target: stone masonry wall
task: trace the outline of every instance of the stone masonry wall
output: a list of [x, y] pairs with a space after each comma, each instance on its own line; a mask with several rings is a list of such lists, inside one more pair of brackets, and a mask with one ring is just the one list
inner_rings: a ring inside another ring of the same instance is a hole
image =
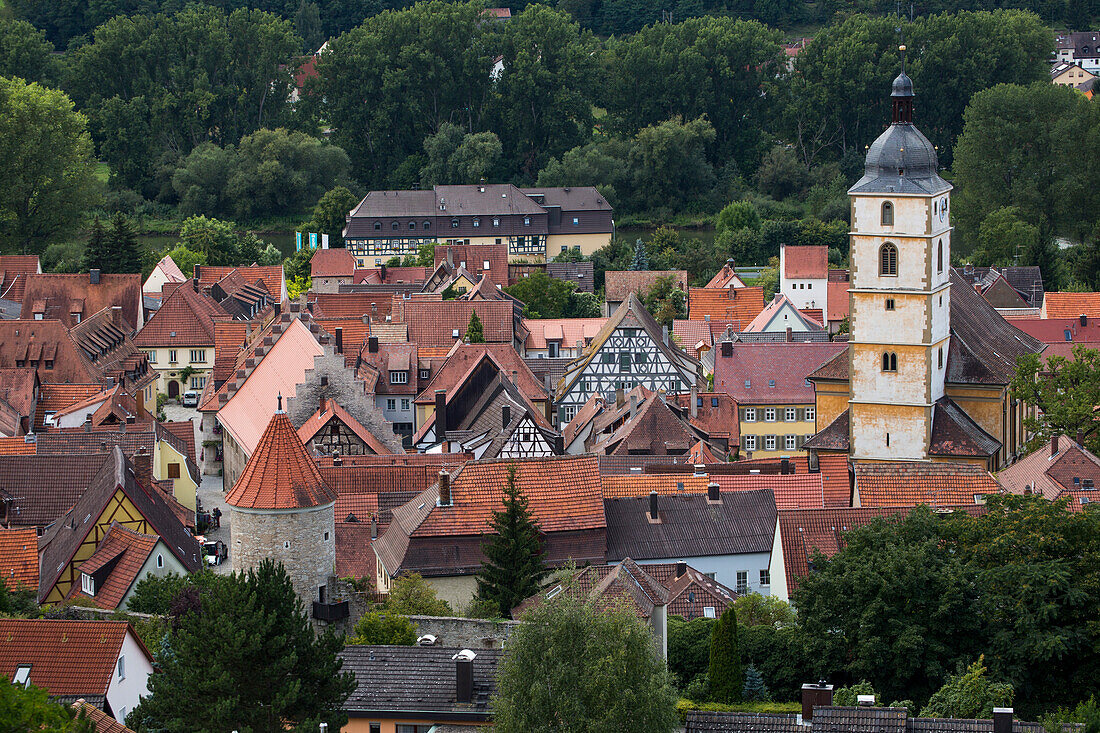
[[231, 546], [230, 551], [234, 569], [241, 570], [258, 566], [263, 559], [270, 558], [282, 562], [286, 569], [296, 592], [311, 613], [311, 602], [318, 599], [318, 587], [329, 583], [335, 568], [335, 536], [334, 505], [328, 505], [295, 513], [249, 513], [230, 507]]
[[520, 622], [509, 620], [492, 620], [423, 616], [414, 615], [409, 617], [417, 626], [417, 636], [430, 634], [436, 637], [436, 645], [459, 648], [468, 648], [472, 650], [502, 648]]

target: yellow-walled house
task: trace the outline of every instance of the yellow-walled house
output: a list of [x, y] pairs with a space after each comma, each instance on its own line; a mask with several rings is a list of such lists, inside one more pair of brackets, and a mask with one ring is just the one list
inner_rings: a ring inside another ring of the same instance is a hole
[[74, 585], [82, 583], [80, 566], [95, 553], [114, 523], [133, 532], [160, 537], [172, 556], [163, 558], [159, 569], [167, 573], [167, 568], [180, 567], [187, 572], [194, 572], [200, 568], [201, 553], [198, 543], [155, 490], [143, 488], [137, 478], [148, 470], [128, 461], [120, 448], [116, 447], [103, 456], [103, 465], [75, 505], [51, 526], [39, 541], [41, 564], [38, 603], [57, 603], [69, 597]]

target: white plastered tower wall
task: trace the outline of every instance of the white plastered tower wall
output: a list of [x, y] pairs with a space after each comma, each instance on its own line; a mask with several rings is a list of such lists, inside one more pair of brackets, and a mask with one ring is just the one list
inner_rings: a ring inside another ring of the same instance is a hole
[[[938, 176], [934, 148], [912, 125], [912, 84], [903, 73], [894, 84], [894, 123], [869, 149], [866, 175], [850, 191], [852, 226], [850, 235], [851, 287], [849, 292], [852, 333], [849, 347], [851, 452], [855, 459], [928, 460], [935, 401], [943, 396], [950, 337], [950, 185]], [[883, 251], [890, 247], [896, 248], [896, 266], [884, 266]]]

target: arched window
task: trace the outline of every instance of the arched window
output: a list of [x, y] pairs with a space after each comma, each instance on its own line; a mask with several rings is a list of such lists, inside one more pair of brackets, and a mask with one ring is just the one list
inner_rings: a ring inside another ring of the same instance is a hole
[[380, 221], [376, 221], [375, 223], [374, 221], [374, 229], [377, 230], [381, 230], [382, 228], [382, 224]]
[[431, 226], [431, 222], [427, 220], [426, 219], [423, 223], [423, 229], [425, 230], [429, 230]]
[[884, 226], [893, 226], [894, 222], [894, 211], [892, 202], [887, 201], [882, 204], [881, 217], [881, 224]]
[[943, 243], [942, 239], [938, 241], [937, 250], [937, 273], [943, 273]]
[[882, 355], [882, 371], [887, 372], [897, 372], [897, 357], [896, 353], [890, 352], [884, 352]]
[[391, 225], [391, 229], [394, 230], [398, 230], [399, 226], [399, 224], [397, 221], [393, 221]]
[[459, 226], [459, 219], [457, 218], [452, 218], [451, 223], [452, 228], [458, 228]]
[[415, 230], [416, 226], [416, 224], [414, 221], [410, 221], [408, 226], [410, 230]]
[[480, 225], [480, 219], [475, 217], [472, 221], [473, 226], [475, 227], [479, 227]]
[[880, 249], [880, 275], [885, 276], [896, 276], [898, 273], [898, 253], [897, 248], [894, 244], [887, 242], [882, 245]]

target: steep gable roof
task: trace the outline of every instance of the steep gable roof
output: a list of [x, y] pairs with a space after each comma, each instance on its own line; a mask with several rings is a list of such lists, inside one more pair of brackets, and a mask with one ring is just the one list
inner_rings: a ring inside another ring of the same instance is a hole
[[233, 487], [226, 496], [226, 503], [235, 507], [253, 509], [286, 509], [314, 507], [336, 501], [336, 494], [325, 482], [285, 412], [277, 411], [272, 417]]
[[189, 281], [174, 288], [163, 301], [161, 306], [134, 338], [134, 343], [140, 348], [210, 346], [215, 346], [214, 317], [228, 315], [222, 307], [207, 295], [195, 292]]
[[684, 382], [692, 384], [701, 379], [702, 369], [698, 360], [692, 357], [675, 345], [666, 341], [662, 330], [635, 293], [631, 292], [608, 319], [580, 356], [573, 360], [560, 380], [556, 394], [561, 395], [567, 394], [615, 331], [620, 328], [641, 328], [670, 363], [685, 376]]
[[[793, 303], [782, 293], [777, 293], [773, 299], [742, 331], [750, 333], [767, 331], [772, 324], [782, 315], [784, 320], [779, 326], [799, 331], [820, 331], [823, 325], [806, 315], [807, 311], [801, 311], [794, 307]], [[819, 308], [816, 313], [820, 314]]]
[[365, 427], [334, 399], [324, 397], [324, 404], [298, 428], [297, 434], [303, 445], [308, 445], [323, 427], [335, 418], [347, 427], [368, 446], [375, 454], [382, 454], [393, 453], [390, 449], [380, 441]]
[[686, 292], [688, 288], [688, 275], [686, 270], [640, 270], [612, 271], [605, 271], [605, 299], [609, 302], [625, 302], [629, 295], [641, 293], [643, 295], [650, 290], [657, 281], [663, 278], [671, 278], [676, 286]]
[[0, 496], [4, 499], [3, 508], [6, 512], [5, 525], [42, 527], [49, 525], [67, 512], [82, 495], [98, 474], [106, 459], [104, 455], [66, 455], [64, 460], [59, 460], [57, 455], [0, 455]]
[[733, 342], [730, 356], [723, 356], [720, 349], [716, 349], [714, 380], [715, 390], [728, 393], [739, 405], [786, 404], [786, 405], [814, 403], [815, 393], [807, 379], [817, 368], [847, 348], [847, 344], [830, 342], [788, 343], [751, 343]]
[[94, 596], [85, 595], [80, 585], [74, 583], [69, 594], [70, 598], [82, 597], [93, 601], [98, 608], [117, 609], [124, 597], [138, 579], [138, 575], [160, 540], [159, 536], [141, 534], [114, 522], [92, 555], [77, 568], [81, 573], [92, 575], [114, 565], [107, 570], [108, 574]]
[[355, 260], [351, 253], [345, 248], [318, 248], [310, 259], [311, 277], [352, 277], [355, 269]]
[[734, 261], [730, 258], [706, 285], [705, 287], [713, 289], [722, 288], [742, 288], [746, 285], [741, 278], [737, 275], [734, 264]]
[[42, 273], [38, 255], [0, 255], [0, 299], [21, 303], [23, 299], [28, 276]]
[[478, 343], [474, 344], [459, 342], [452, 347], [446, 359], [416, 397], [415, 402], [419, 404], [433, 403], [435, 391], [443, 389], [450, 395], [464, 384], [471, 376], [473, 367], [487, 357], [492, 360], [502, 374], [511, 379], [514, 375], [516, 388], [530, 401], [539, 401], [549, 399], [546, 390], [511, 344]]
[[287, 294], [283, 265], [265, 266], [256, 265], [235, 267], [229, 266], [195, 265], [194, 277], [199, 280], [200, 287], [208, 290], [234, 272], [239, 275], [247, 282], [252, 283], [258, 279], [263, 281], [263, 285], [274, 301], [281, 302], [287, 298]]
[[0, 677], [11, 680], [18, 665], [31, 665], [30, 683], [45, 689], [52, 697], [66, 697], [106, 695], [115, 672], [116, 662], [127, 634], [131, 634], [151, 665], [153, 658], [126, 621], [101, 621], [38, 619], [14, 619], [0, 619], [0, 637], [6, 641], [0, 645]]
[[720, 289], [700, 288], [688, 288], [688, 319], [693, 320], [709, 320], [713, 327], [725, 324], [732, 325], [735, 331], [742, 331], [764, 308], [763, 288], [759, 286]]
[[512, 344], [515, 338], [514, 307], [512, 300], [493, 301], [481, 300], [443, 300], [435, 293], [435, 298], [411, 298], [407, 300], [394, 295], [392, 316], [395, 323], [405, 323], [408, 327], [408, 338], [422, 347], [450, 347], [464, 337], [472, 314], [476, 311], [482, 323], [485, 342]]

